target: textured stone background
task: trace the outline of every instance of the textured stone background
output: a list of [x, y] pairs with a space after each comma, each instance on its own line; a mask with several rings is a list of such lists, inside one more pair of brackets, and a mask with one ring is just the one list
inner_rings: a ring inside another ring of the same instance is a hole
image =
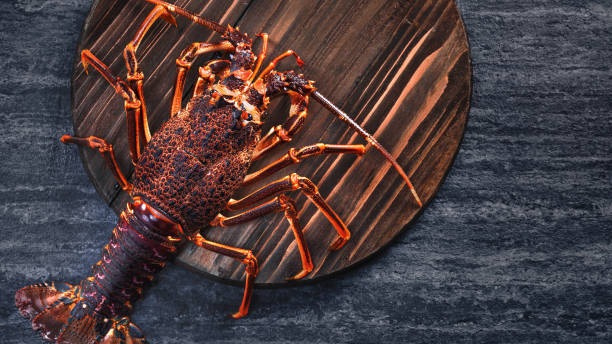
[[[240, 303], [242, 289], [217, 283], [172, 265], [162, 275], [132, 316], [153, 343], [316, 342], [499, 342], [510, 343], [541, 342], [610, 343], [612, 339], [612, 182], [612, 70], [612, 1], [559, 1], [461, 0], [459, 4], [471, 43], [474, 72], [473, 104], [467, 129], [457, 160], [440, 192], [421, 218], [390, 247], [370, 262], [330, 280], [303, 287], [255, 291], [251, 315], [238, 321], [226, 318]], [[89, 0], [21, 0], [0, 2], [0, 211], [2, 230], [0, 241], [0, 326], [3, 343], [41, 343], [40, 339], [13, 307], [13, 295], [17, 288], [43, 280], [79, 281], [98, 258], [99, 249], [108, 239], [116, 218], [96, 194], [82, 168], [76, 149], [59, 144], [59, 136], [72, 131], [69, 88], [72, 62], [80, 29], [91, 4]]]

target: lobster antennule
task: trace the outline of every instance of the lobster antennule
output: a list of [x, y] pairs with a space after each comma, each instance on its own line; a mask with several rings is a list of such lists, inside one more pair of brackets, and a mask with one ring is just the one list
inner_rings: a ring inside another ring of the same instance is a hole
[[327, 99], [317, 91], [315, 91], [310, 94], [315, 100], [321, 104], [349, 126], [376, 148], [393, 166], [405, 181], [419, 206], [422, 207], [422, 203], [415, 189], [404, 170], [388, 151], [370, 134], [366, 131], [350, 117], [344, 112]]
[[145, 0], [145, 1], [153, 4], [162, 6], [172, 13], [178, 14], [191, 20], [194, 22], [206, 27], [221, 34], [225, 34], [227, 32], [227, 28], [216, 22], [206, 19], [200, 17], [194, 13], [180, 7], [158, 0]]

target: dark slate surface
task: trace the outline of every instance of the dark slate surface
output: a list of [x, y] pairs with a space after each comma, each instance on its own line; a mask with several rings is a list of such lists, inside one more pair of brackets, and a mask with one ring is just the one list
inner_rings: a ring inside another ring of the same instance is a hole
[[[172, 265], [162, 275], [132, 316], [153, 343], [316, 342], [489, 342], [522, 343], [541, 342], [608, 343], [612, 341], [612, 211], [611, 196], [612, 142], [612, 73], [609, 66], [612, 53], [612, 4], [609, 0], [589, 1], [560, 1], [460, 0], [460, 6], [471, 42], [474, 71], [473, 105], [464, 141], [454, 166], [440, 192], [416, 224], [374, 260], [336, 278], [305, 287], [255, 291], [252, 312], [246, 320], [227, 319], [240, 303], [242, 289], [217, 283]], [[0, 242], [0, 325], [3, 343], [38, 343], [42, 341], [16, 312], [12, 297], [17, 288], [43, 280], [77, 281], [88, 273], [116, 220], [111, 210], [104, 205], [85, 176], [76, 149], [59, 144], [58, 137], [71, 132], [69, 86], [72, 62], [80, 29], [91, 3], [85, 0], [41, 1], [19, 0], [0, 3], [0, 212], [2, 227]]]

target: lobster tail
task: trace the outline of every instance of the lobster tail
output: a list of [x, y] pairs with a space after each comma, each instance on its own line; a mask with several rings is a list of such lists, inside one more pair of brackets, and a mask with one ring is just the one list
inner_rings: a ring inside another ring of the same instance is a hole
[[44, 340], [59, 343], [145, 344], [146, 340], [141, 330], [131, 322], [128, 316], [131, 312], [133, 302], [139, 299], [144, 288], [151, 284], [153, 277], [173, 254], [181, 240], [178, 236], [181, 230], [180, 226], [170, 221], [139, 198], [135, 198], [135, 202], [129, 205], [120, 218], [108, 244], [103, 248], [101, 260], [92, 267], [92, 276], [86, 278], [76, 285], [55, 282], [38, 284], [23, 288], [15, 293], [15, 304], [24, 317], [31, 320], [33, 329], [39, 331]]
[[15, 294], [15, 303], [23, 317], [31, 320], [41, 312], [58, 301], [62, 297], [69, 294], [74, 290], [74, 286], [66, 283], [59, 283], [51, 282], [50, 284], [44, 283], [28, 286], [21, 289]]
[[52, 282], [37, 284], [23, 288], [15, 293], [15, 303], [21, 314], [26, 318], [32, 320], [32, 328], [40, 333], [43, 338], [48, 341], [56, 342], [69, 323], [70, 318], [75, 306], [75, 297], [79, 288], [66, 283], [60, 283]]
[[124, 343], [145, 344], [146, 340], [140, 329], [129, 321], [127, 317], [109, 319], [93, 312], [87, 301], [81, 298], [81, 286], [73, 286], [69, 284], [52, 282], [34, 285], [23, 288], [16, 293], [15, 302], [21, 314], [32, 321], [32, 328], [40, 333], [43, 339], [51, 342], [62, 343], [93, 343], [116, 344]]

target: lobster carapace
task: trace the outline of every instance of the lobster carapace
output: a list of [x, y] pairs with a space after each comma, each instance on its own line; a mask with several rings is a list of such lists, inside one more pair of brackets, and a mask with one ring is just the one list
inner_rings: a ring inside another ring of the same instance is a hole
[[[132, 200], [123, 211], [99, 262], [93, 266], [91, 276], [74, 285], [55, 282], [28, 286], [16, 292], [16, 304], [23, 316], [32, 320], [32, 326], [47, 340], [60, 343], [145, 343], [144, 335], [129, 319], [133, 302], [137, 301], [154, 276], [184, 243], [190, 241], [201, 247], [243, 262], [246, 268], [246, 283], [242, 304], [233, 317], [238, 318], [247, 314], [254, 281], [258, 271], [257, 259], [250, 250], [232, 247], [206, 240], [200, 233], [210, 226], [234, 226], [277, 211], [283, 212], [290, 225], [300, 252], [302, 270], [290, 279], [299, 279], [311, 273], [313, 266], [297, 215], [294, 201], [284, 193], [301, 189], [329, 220], [339, 235], [329, 249], [338, 250], [350, 239], [350, 232], [310, 180], [295, 173], [275, 181], [238, 200], [231, 198], [241, 186], [258, 181], [287, 166], [308, 157], [321, 154], [364, 154], [365, 145], [346, 145], [318, 144], [290, 150], [284, 156], [260, 170], [247, 174], [251, 163], [280, 143], [288, 141], [305, 123], [309, 98], [315, 99], [354, 129], [389, 160], [408, 184], [417, 203], [421, 203], [405, 172], [381, 145], [343, 112], [316, 91], [313, 82], [292, 71], [280, 72], [274, 69], [280, 59], [293, 56], [299, 65], [304, 64], [295, 52], [287, 51], [271, 61], [267, 67], [260, 71], [267, 50], [268, 34], [260, 34], [262, 49], [258, 56], [252, 51], [252, 39], [234, 27], [226, 27], [199, 17], [181, 8], [156, 0], [146, 0], [156, 5], [123, 51], [128, 72], [127, 82], [115, 76], [108, 67], [88, 50], [81, 51], [83, 67], [93, 66], [124, 99], [131, 157], [134, 164], [134, 173], [130, 183], [116, 164], [112, 145], [97, 137], [62, 136], [62, 142], [83, 145], [99, 151], [122, 188], [130, 193]], [[144, 76], [139, 67], [136, 52], [143, 37], [153, 22], [160, 18], [176, 25], [174, 14], [182, 16], [222, 34], [222, 40], [215, 43], [193, 43], [183, 51], [176, 61], [178, 71], [169, 119], [153, 137], [149, 131], [142, 86]], [[262, 136], [261, 131], [270, 97], [284, 94], [291, 97], [291, 107], [288, 119]], [[230, 58], [210, 61], [201, 67], [193, 95], [183, 109], [181, 102], [186, 74], [197, 56], [210, 52], [228, 53]], [[239, 212], [229, 217], [221, 215], [222, 210]]]

